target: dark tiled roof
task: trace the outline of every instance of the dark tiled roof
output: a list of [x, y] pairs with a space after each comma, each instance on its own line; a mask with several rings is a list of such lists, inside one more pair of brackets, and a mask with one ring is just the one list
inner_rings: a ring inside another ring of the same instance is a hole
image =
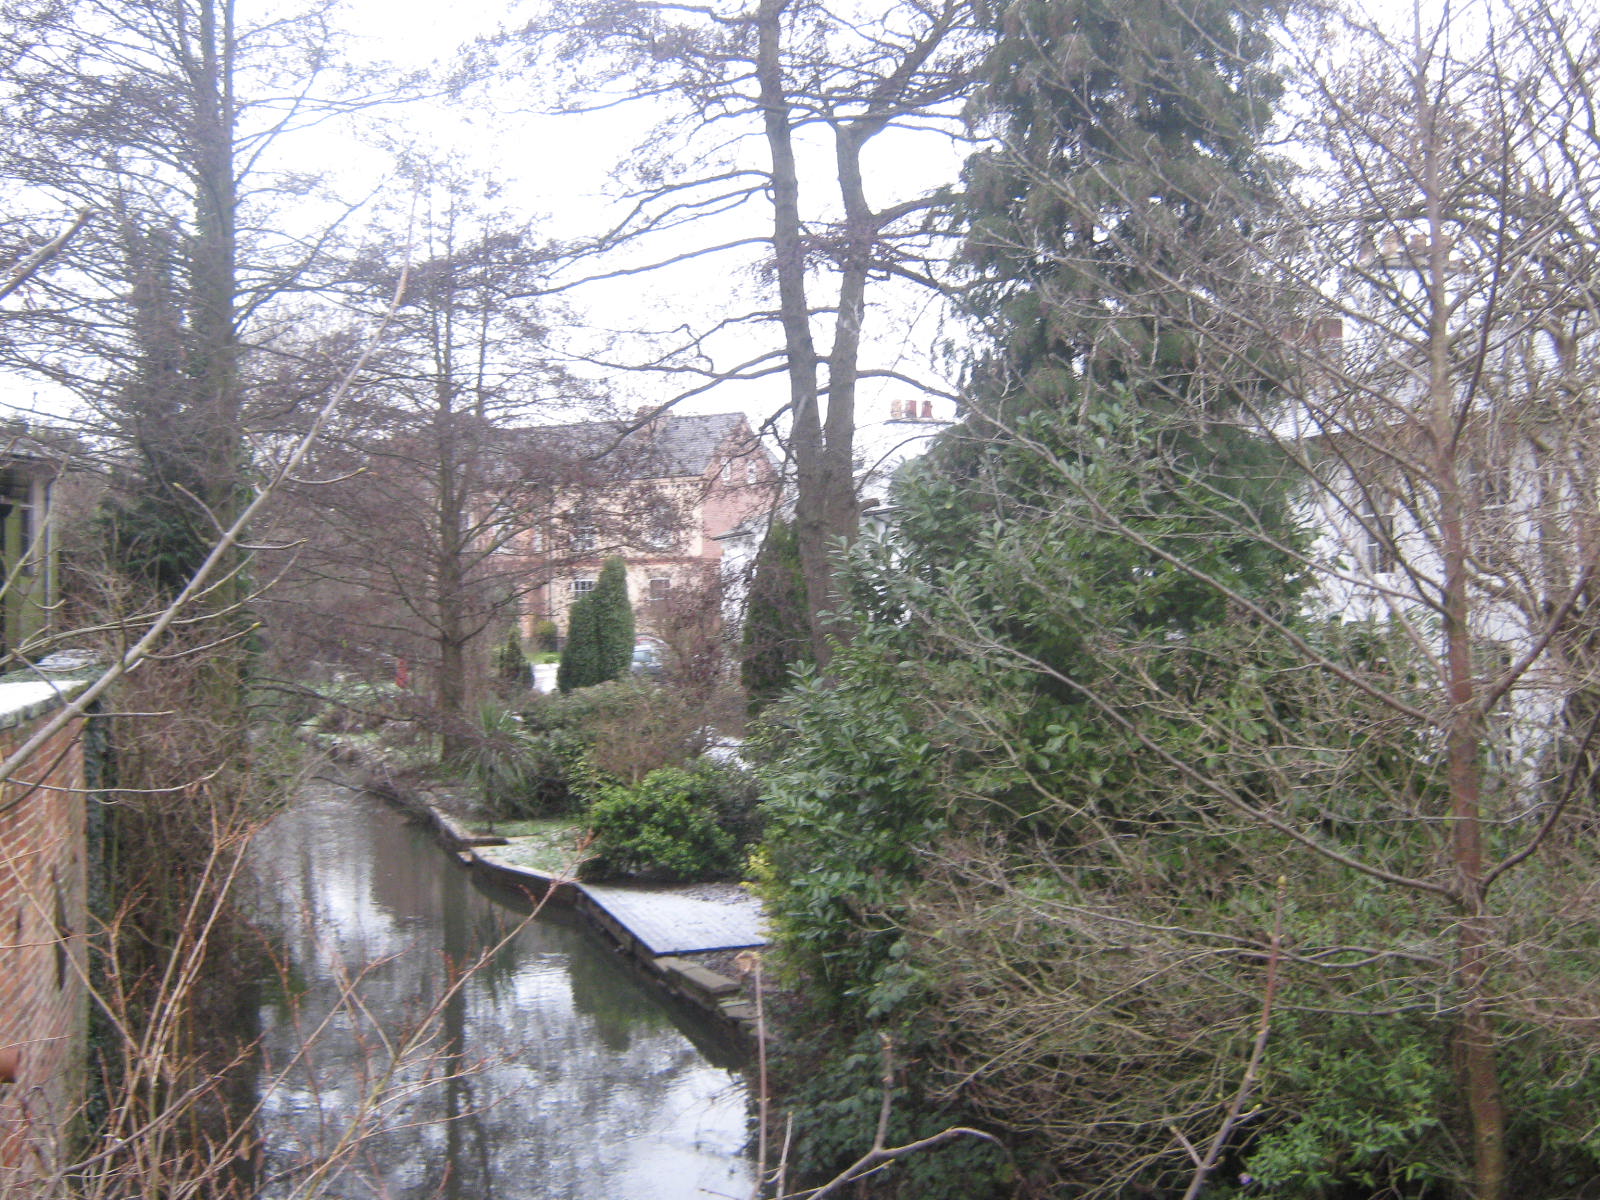
[[726, 413], [703, 415], [666, 414], [633, 428], [635, 421], [613, 420], [529, 429], [530, 440], [563, 447], [571, 453], [612, 461], [630, 478], [642, 479], [704, 475], [712, 466], [717, 450], [737, 435], [733, 449], [734, 454], [754, 449], [756, 444], [742, 413]]

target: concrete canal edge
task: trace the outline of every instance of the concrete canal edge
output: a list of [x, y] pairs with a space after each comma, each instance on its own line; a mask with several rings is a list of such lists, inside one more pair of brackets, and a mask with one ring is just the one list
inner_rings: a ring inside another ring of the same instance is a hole
[[[638, 891], [630, 901], [627, 889], [601, 888], [496, 859], [491, 848], [506, 844], [507, 838], [475, 835], [419, 793], [370, 779], [359, 785], [365, 790], [398, 807], [427, 825], [441, 844], [467, 866], [538, 901], [550, 893], [548, 902], [571, 908], [644, 970], [664, 991], [714, 1017], [730, 1034], [752, 1043], [757, 1036], [756, 1007], [744, 983], [694, 960], [691, 954], [763, 949], [769, 942], [750, 919], [711, 924], [699, 937], [679, 938], [675, 944], [665, 944], [647, 916], [650, 907], [674, 909], [667, 923], [677, 930], [694, 930], [693, 912], [684, 921], [683, 900], [674, 900], [670, 891]], [[749, 902], [759, 919], [759, 902], [750, 897]]]

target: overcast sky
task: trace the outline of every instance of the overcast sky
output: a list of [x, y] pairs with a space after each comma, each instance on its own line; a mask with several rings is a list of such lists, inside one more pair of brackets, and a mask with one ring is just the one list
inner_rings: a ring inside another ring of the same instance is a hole
[[[513, 84], [475, 93], [469, 103], [421, 102], [391, 109], [384, 118], [404, 144], [452, 150], [505, 184], [504, 205], [540, 222], [541, 231], [555, 237], [575, 237], [601, 229], [607, 218], [608, 172], [642, 134], [651, 115], [630, 110], [561, 118], [539, 116], [534, 86]], [[460, 44], [493, 32], [535, 6], [498, 0], [345, 0], [345, 23], [355, 37], [351, 57], [414, 69], [449, 61]], [[623, 283], [592, 288], [572, 296], [587, 320], [613, 328], [663, 328], [707, 314], [742, 292], [769, 302], [747, 256], [701, 261], [655, 278], [634, 277]], [[876, 143], [867, 155], [869, 197], [882, 204], [951, 181], [959, 170], [961, 153], [949, 143], [928, 136]], [[384, 185], [388, 162], [380, 153], [361, 150], [344, 129], [287, 138], [282, 149], [298, 166], [335, 172], [346, 195], [364, 195]], [[927, 297], [908, 294], [868, 315], [879, 361], [918, 373], [927, 364], [937, 308]], [[691, 403], [699, 412], [742, 407], [757, 417], [778, 406], [785, 387], [776, 376], [761, 386], [708, 393]], [[831, 199], [831, 149], [817, 141], [802, 151], [803, 191], [811, 206]], [[893, 385], [877, 386], [867, 382], [862, 391], [863, 416], [886, 415], [890, 401], [903, 393]], [[31, 382], [11, 382], [2, 397], [24, 408], [36, 392], [50, 408], [49, 393]], [[769, 233], [770, 213], [758, 202], [739, 218], [754, 238]], [[666, 394], [660, 386], [619, 378], [618, 389], [643, 402]], [[241, 23], [276, 5], [276, 0], [238, 0]], [[751, 166], [765, 166], [765, 148], [753, 138], [746, 149]]]

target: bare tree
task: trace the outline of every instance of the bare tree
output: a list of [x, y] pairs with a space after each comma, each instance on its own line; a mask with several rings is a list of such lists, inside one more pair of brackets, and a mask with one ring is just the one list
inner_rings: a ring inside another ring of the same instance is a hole
[[[278, 520], [277, 540], [300, 546], [280, 596], [263, 599], [295, 646], [328, 664], [392, 673], [403, 658], [433, 692], [432, 710], [450, 750], [459, 740], [480, 668], [482, 638], [516, 619], [520, 598], [544, 580], [531, 574], [520, 544], [550, 515], [555, 491], [581, 473], [584, 465], [525, 435], [525, 427], [580, 408], [587, 391], [549, 358], [543, 285], [554, 253], [531, 229], [485, 211], [475, 181], [458, 170], [437, 164], [419, 181], [416, 261], [387, 343], [362, 382], [362, 401], [313, 457], [313, 469]], [[352, 287], [365, 290], [358, 302], [371, 306], [395, 286], [399, 244], [378, 245], [352, 270]]]
[[[862, 362], [871, 348], [869, 286], [897, 280], [932, 286], [929, 230], [941, 201], [923, 194], [874, 203], [866, 183], [870, 148], [912, 130], [959, 136], [959, 110], [979, 50], [967, 4], [957, 2], [897, 3], [883, 10], [844, 16], [791, 0], [722, 8], [601, 2], [582, 9], [563, 29], [529, 28], [526, 37], [556, 38], [584, 73], [586, 86], [566, 103], [575, 111], [609, 107], [626, 99], [671, 100], [674, 116], [660, 125], [637, 156], [622, 222], [595, 242], [580, 279], [604, 278], [690, 262], [707, 264], [758, 245], [771, 245], [760, 270], [775, 305], [721, 315], [707, 326], [669, 333], [650, 361], [631, 364], [687, 381], [661, 407], [716, 387], [785, 375], [788, 402], [769, 419], [773, 430], [785, 429], [796, 487], [796, 514], [811, 610], [811, 637], [821, 663], [842, 631], [820, 616], [832, 608], [831, 552], [857, 534], [854, 443], [858, 383], [868, 378], [936, 388], [925, 375]], [[770, 234], [759, 238], [728, 216], [764, 196], [772, 204]], [[832, 166], [825, 184], [810, 177], [814, 134], [828, 139]], [[781, 347], [752, 343], [770, 324], [781, 334]], [[663, 243], [665, 252], [637, 254], [641, 238]], [[623, 267], [604, 265], [618, 250], [635, 252]], [[750, 141], [759, 141], [765, 162], [758, 165]]]

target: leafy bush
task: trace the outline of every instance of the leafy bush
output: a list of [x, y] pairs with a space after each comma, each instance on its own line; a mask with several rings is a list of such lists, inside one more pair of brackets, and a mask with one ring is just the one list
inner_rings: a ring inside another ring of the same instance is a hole
[[[883, 1047], [879, 1032], [864, 1032], [844, 1039], [836, 1025], [822, 1022], [808, 1029], [793, 1029], [778, 1060], [778, 1084], [785, 1109], [793, 1115], [795, 1135], [791, 1162], [796, 1181], [814, 1185], [830, 1179], [859, 1158], [863, 1147], [873, 1143], [882, 1103]], [[872, 1196], [888, 1199], [962, 1196], [963, 1200], [981, 1200], [1013, 1194], [1014, 1173], [1004, 1154], [990, 1143], [962, 1137], [926, 1152], [908, 1156], [875, 1175]], [[893, 1146], [929, 1137], [965, 1120], [961, 1113], [923, 1087], [916, 1073], [900, 1070], [894, 1086], [887, 1141]], [[915, 1060], [923, 1047], [903, 1029], [894, 1044], [896, 1062]]]
[[761, 840], [764, 824], [760, 804], [761, 799], [759, 781], [753, 772], [735, 764], [717, 762], [702, 757], [684, 770], [693, 778], [700, 803], [713, 814], [718, 824], [733, 840], [736, 850], [741, 854]]
[[622, 559], [614, 557], [606, 561], [594, 589], [575, 603], [569, 613], [568, 639], [558, 669], [557, 682], [559, 690], [564, 693], [623, 677], [629, 673], [632, 664], [635, 624], [627, 589], [626, 568]]
[[651, 772], [635, 786], [613, 785], [601, 788], [588, 810], [588, 823], [595, 837], [594, 856], [585, 868], [585, 875], [632, 874], [668, 879], [703, 879], [727, 874], [736, 866], [736, 840], [718, 824], [716, 811], [707, 803], [706, 779], [702, 773], [668, 766]]
[[523, 649], [520, 631], [514, 624], [508, 633], [505, 643], [495, 651], [494, 665], [496, 677], [503, 682], [519, 684], [523, 687], [527, 687], [529, 676], [529, 664]]
[[698, 756], [706, 746], [707, 732], [702, 708], [680, 694], [630, 677], [560, 695], [536, 697], [522, 713], [529, 728], [540, 732], [569, 731], [588, 745], [591, 764], [598, 773], [624, 783], [636, 783], [651, 771], [664, 766], [679, 765]]
[[[484, 708], [471, 750], [460, 763], [484, 795], [492, 818], [511, 819], [569, 815], [579, 811], [606, 786], [638, 784], [658, 769], [692, 762], [705, 745], [706, 731], [697, 708], [676, 693], [629, 678], [605, 683], [563, 695], [534, 696], [519, 716], [500, 708]], [[757, 786], [753, 776], [737, 767], [703, 761], [685, 769], [698, 801], [739, 850], [758, 837]]]
[[533, 639], [538, 651], [542, 653], [550, 653], [558, 650], [558, 631], [554, 622], [548, 619], [541, 619], [534, 626]]
[[498, 707], [487, 706], [481, 711], [477, 736], [460, 764], [483, 795], [490, 816], [499, 819], [525, 819], [571, 814], [582, 807], [585, 782], [590, 776], [583, 740], [570, 730], [531, 731], [516, 715]]

